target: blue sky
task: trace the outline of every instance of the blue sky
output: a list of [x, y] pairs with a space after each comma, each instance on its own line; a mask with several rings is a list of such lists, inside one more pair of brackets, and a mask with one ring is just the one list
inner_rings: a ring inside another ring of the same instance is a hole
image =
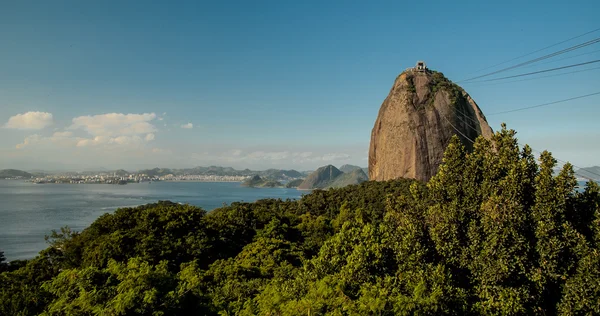
[[[484, 72], [478, 70], [600, 27], [597, 16], [600, 1], [582, 1], [432, 1], [422, 2], [384, 1], [254, 1], [206, 2], [202, 1], [151, 3], [147, 1], [20, 1], [0, 3], [0, 168], [49, 169], [180, 167], [217, 164], [245, 168], [285, 168], [310, 169], [330, 163], [337, 165], [348, 163], [366, 166], [370, 134], [378, 111], [396, 76], [420, 58], [455, 82]], [[474, 83], [462, 85], [479, 104], [494, 130], [503, 122], [517, 130], [520, 140], [539, 150], [548, 149], [559, 158], [581, 166], [600, 165], [599, 96], [526, 111], [497, 115], [487, 114], [600, 91], [600, 69], [573, 74], [509, 83]], [[561, 56], [586, 55], [503, 73], [509, 75], [600, 59], [600, 43]], [[512, 63], [508, 65], [599, 37], [600, 31]], [[599, 67], [599, 63], [577, 69]]]

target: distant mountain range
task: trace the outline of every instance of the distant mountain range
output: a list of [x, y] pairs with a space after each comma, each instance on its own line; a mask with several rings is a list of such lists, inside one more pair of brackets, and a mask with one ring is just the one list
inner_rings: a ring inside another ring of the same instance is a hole
[[225, 176], [238, 176], [251, 177], [243, 185], [251, 187], [282, 187], [306, 189], [323, 189], [333, 187], [340, 187], [352, 184], [357, 184], [368, 180], [368, 169], [357, 166], [345, 164], [339, 169], [331, 165], [325, 166], [320, 168], [315, 171], [304, 171], [300, 172], [296, 170], [269, 169], [258, 171], [248, 169], [238, 170], [231, 167], [212, 166], [177, 169], [165, 168], [142, 169], [136, 172], [131, 172], [123, 169], [113, 170], [90, 170], [79, 172], [54, 172], [38, 171], [34, 173], [26, 172], [21, 170], [11, 169], [0, 170], [0, 179], [6, 179], [40, 177], [48, 175], [64, 175], [68, 176], [79, 175], [92, 175], [101, 173], [119, 176], [127, 176], [131, 174], [144, 174], [151, 177], [161, 177], [171, 174], [175, 176], [190, 175]]
[[204, 175], [227, 176], [252, 176], [257, 175], [263, 178], [275, 180], [290, 180], [304, 177], [299, 171], [292, 170], [269, 169], [262, 171], [254, 171], [249, 169], [237, 170], [231, 167], [210, 166], [208, 167], [200, 167], [180, 169], [159, 168], [139, 170], [138, 173], [145, 174], [152, 177], [157, 176], [164, 176], [170, 174], [177, 175]]

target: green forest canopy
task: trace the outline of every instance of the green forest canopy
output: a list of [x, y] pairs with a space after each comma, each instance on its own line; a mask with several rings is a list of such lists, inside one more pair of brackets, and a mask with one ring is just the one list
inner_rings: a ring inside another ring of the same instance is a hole
[[263, 200], [252, 203], [234, 203], [209, 213], [197, 207], [166, 202], [116, 210], [113, 214], [104, 214], [80, 234], [65, 228], [49, 237], [50, 246], [32, 260], [0, 264], [0, 315], [155, 315], [190, 314], [205, 315], [379, 315], [506, 314], [600, 314], [600, 201], [598, 184], [590, 182], [581, 194], [574, 190], [576, 183], [572, 166], [567, 163], [558, 175], [552, 173], [557, 161], [547, 152], [543, 152], [537, 164], [529, 146], [519, 149], [514, 131], [504, 127], [489, 141], [480, 137], [475, 141], [473, 153], [466, 153], [456, 136], [449, 145], [438, 174], [426, 184], [404, 179], [385, 182], [370, 182], [328, 191], [317, 190], [297, 201]]

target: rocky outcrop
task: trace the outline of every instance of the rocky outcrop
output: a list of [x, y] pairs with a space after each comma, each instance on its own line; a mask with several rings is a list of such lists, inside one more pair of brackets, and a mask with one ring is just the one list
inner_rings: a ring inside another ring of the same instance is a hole
[[333, 165], [327, 165], [319, 168], [308, 176], [298, 187], [298, 189], [310, 190], [311, 189], [325, 188], [332, 183], [335, 179], [337, 177], [343, 173]]
[[369, 179], [381, 181], [400, 178], [411, 178], [427, 181], [436, 173], [441, 162], [445, 148], [452, 136], [457, 135], [469, 151], [472, 147], [472, 141], [480, 135], [489, 138], [493, 132], [475, 101], [459, 86], [452, 83], [439, 72], [408, 70], [398, 76], [388, 96], [382, 104], [372, 131], [369, 154]]

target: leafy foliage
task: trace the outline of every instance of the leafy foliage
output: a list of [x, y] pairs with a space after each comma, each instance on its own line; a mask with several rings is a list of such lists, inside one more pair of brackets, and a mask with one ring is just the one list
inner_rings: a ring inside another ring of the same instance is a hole
[[266, 199], [252, 203], [235, 203], [208, 213], [197, 207], [166, 202], [119, 210], [102, 216], [80, 233], [64, 228], [48, 237], [50, 247], [30, 261], [5, 264], [0, 254], [0, 314], [5, 315], [169, 315], [174, 314], [243, 315], [337, 315], [590, 314], [600, 314], [600, 187], [591, 181], [582, 193], [576, 193], [573, 167], [567, 163], [559, 174], [553, 174], [557, 163], [548, 152], [542, 153], [538, 166], [529, 147], [519, 148], [513, 131], [504, 127], [489, 140], [478, 138], [469, 153], [455, 136], [449, 144], [438, 174], [426, 184], [404, 179], [385, 182], [368, 182], [339, 189], [315, 190], [298, 201]]

